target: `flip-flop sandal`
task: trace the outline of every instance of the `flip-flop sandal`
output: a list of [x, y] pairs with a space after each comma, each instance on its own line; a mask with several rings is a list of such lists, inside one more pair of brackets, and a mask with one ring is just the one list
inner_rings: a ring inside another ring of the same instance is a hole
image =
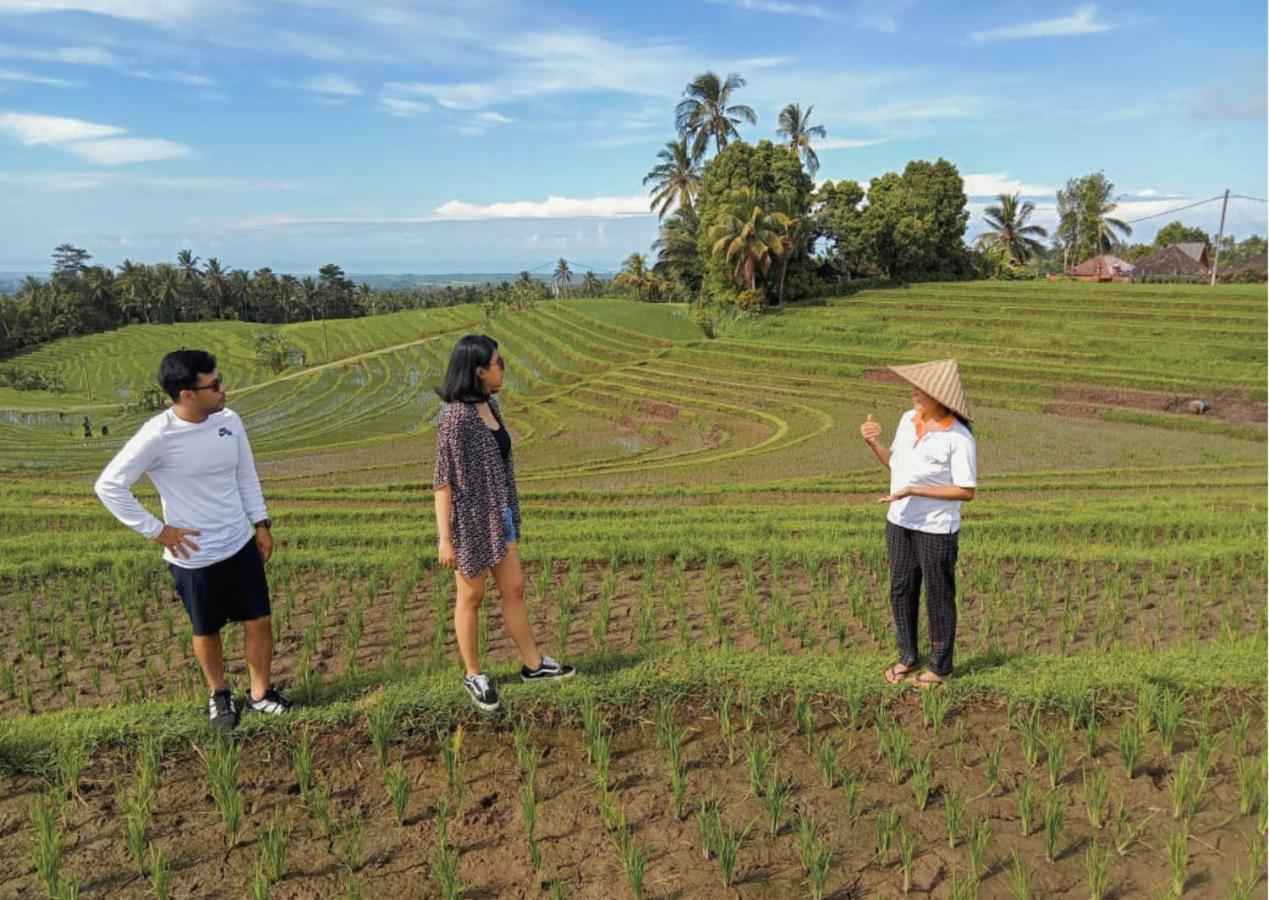
[[925, 690], [929, 690], [938, 687], [944, 686], [946, 682], [946, 678], [941, 678], [929, 670], [926, 670], [918, 675], [912, 676], [907, 679], [910, 683], [919, 688]]
[[916, 666], [906, 666], [901, 663], [894, 663], [884, 671], [883, 676], [887, 682], [893, 685], [898, 685], [906, 678], [911, 676]]

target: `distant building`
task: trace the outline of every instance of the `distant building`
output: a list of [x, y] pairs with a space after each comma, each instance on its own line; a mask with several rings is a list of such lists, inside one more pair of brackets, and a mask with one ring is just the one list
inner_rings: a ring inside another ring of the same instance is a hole
[[1133, 277], [1139, 280], [1148, 280], [1152, 278], [1192, 276], [1196, 278], [1209, 277], [1211, 271], [1206, 244], [1199, 242], [1172, 244], [1135, 263]]
[[1232, 265], [1227, 268], [1223, 267], [1218, 270], [1218, 277], [1222, 280], [1250, 281], [1254, 280], [1265, 281], [1269, 267], [1269, 257], [1265, 252], [1239, 263]]
[[1111, 281], [1120, 282], [1127, 281], [1133, 276], [1134, 266], [1122, 259], [1112, 254], [1101, 254], [1067, 270], [1067, 275], [1074, 279], [1083, 281], [1104, 282]]

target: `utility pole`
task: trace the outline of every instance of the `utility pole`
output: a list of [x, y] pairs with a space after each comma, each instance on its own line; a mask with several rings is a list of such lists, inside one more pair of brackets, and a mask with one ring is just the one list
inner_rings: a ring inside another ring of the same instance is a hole
[[1224, 193], [1220, 223], [1211, 273], [1210, 286], [1215, 286], [1217, 277], [1217, 269], [1219, 262], [1220, 250], [1223, 237], [1223, 233], [1225, 222], [1227, 205], [1230, 191], [1226, 187]]

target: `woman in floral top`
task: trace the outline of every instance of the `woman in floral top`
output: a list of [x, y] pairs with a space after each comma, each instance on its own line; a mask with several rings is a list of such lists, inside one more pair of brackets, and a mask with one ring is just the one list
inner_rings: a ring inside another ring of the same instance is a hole
[[483, 335], [466, 335], [454, 346], [444, 383], [436, 390], [445, 403], [437, 433], [434, 485], [440, 564], [456, 570], [457, 594], [454, 617], [457, 641], [465, 668], [464, 686], [478, 707], [489, 712], [499, 707], [497, 692], [480, 665], [478, 654], [478, 616], [490, 571], [501, 594], [503, 619], [522, 659], [522, 681], [557, 680], [573, 676], [575, 670], [537, 652], [523, 599], [525, 580], [517, 548], [521, 518], [510, 437], [494, 396], [504, 385], [505, 365], [495, 340]]

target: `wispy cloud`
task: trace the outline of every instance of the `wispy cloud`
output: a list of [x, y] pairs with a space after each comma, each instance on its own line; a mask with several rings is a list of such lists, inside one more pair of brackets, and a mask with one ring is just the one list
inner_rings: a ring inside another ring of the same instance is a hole
[[60, 172], [0, 172], [0, 185], [46, 192], [78, 192], [110, 188], [144, 189], [164, 191], [224, 192], [292, 191], [304, 189], [309, 186], [305, 182], [281, 180], [186, 176], [161, 176], [111, 172], [64, 171]]
[[6, 133], [26, 146], [57, 144], [103, 138], [122, 134], [124, 129], [114, 126], [99, 124], [76, 119], [40, 114], [9, 112], [0, 112], [0, 133]]
[[915, 4], [916, 0], [857, 0], [849, 18], [856, 27], [886, 33], [896, 33], [899, 28], [899, 17]]
[[145, 21], [155, 24], [162, 24], [189, 18], [209, 5], [205, 0], [0, 0], [0, 14], [28, 14], [62, 12], [91, 13], [114, 18]]
[[105, 48], [96, 46], [70, 46], [46, 48], [39, 48], [8, 45], [0, 45], [0, 57], [14, 59], [19, 59], [75, 65], [98, 66], [113, 66], [119, 64], [120, 60], [113, 52]]
[[60, 78], [36, 75], [22, 71], [0, 68], [0, 81], [35, 84], [59, 87], [74, 87], [78, 82]]
[[191, 148], [183, 144], [163, 139], [124, 137], [72, 143], [65, 145], [65, 149], [90, 162], [107, 166], [141, 162], [159, 161], [185, 157], [191, 155]]
[[1265, 84], [1265, 75], [1262, 67], [1258, 79], [1253, 79], [1250, 84], [1242, 82], [1232, 90], [1229, 84], [1215, 82], [1206, 84], [1184, 95], [1190, 114], [1198, 118], [1247, 120], [1264, 122], [1269, 113]]
[[25, 146], [49, 145], [64, 150], [96, 164], [111, 165], [171, 159], [190, 155], [191, 151], [188, 146], [164, 139], [124, 137], [125, 129], [115, 126], [50, 115], [12, 112], [0, 112], [0, 135], [7, 134]]
[[1042, 196], [1049, 197], [1056, 195], [1056, 188], [1052, 186], [1032, 184], [1009, 176], [1004, 173], [971, 173], [962, 176], [966, 195], [970, 197], [995, 197], [1001, 194], [1019, 194], [1026, 197]]
[[813, 141], [813, 146], [816, 151], [831, 150], [858, 149], [888, 142], [893, 139], [884, 137], [872, 138], [838, 138], [830, 137], [822, 140]]
[[414, 117], [429, 112], [432, 107], [428, 104], [420, 101], [397, 97], [381, 97], [381, 103], [384, 109], [388, 114], [396, 117], [407, 118]]
[[1115, 29], [1117, 25], [1098, 20], [1096, 4], [1087, 4], [1078, 8], [1069, 16], [996, 27], [970, 33], [966, 39], [971, 43], [976, 43], [1046, 37], [1064, 37], [1103, 33]]
[[619, 219], [651, 216], [646, 195], [578, 198], [550, 196], [540, 201], [500, 201], [484, 204], [453, 200], [441, 204], [428, 214], [420, 215], [303, 216], [280, 213], [254, 217], [235, 223], [238, 229], [263, 229], [321, 227], [349, 227], [374, 228], [408, 226], [442, 222], [483, 222], [509, 220]]
[[750, 12], [771, 13], [787, 16], [799, 16], [826, 20], [839, 18], [826, 9], [815, 3], [796, 3], [783, 0], [706, 0], [710, 4], [727, 6]]

